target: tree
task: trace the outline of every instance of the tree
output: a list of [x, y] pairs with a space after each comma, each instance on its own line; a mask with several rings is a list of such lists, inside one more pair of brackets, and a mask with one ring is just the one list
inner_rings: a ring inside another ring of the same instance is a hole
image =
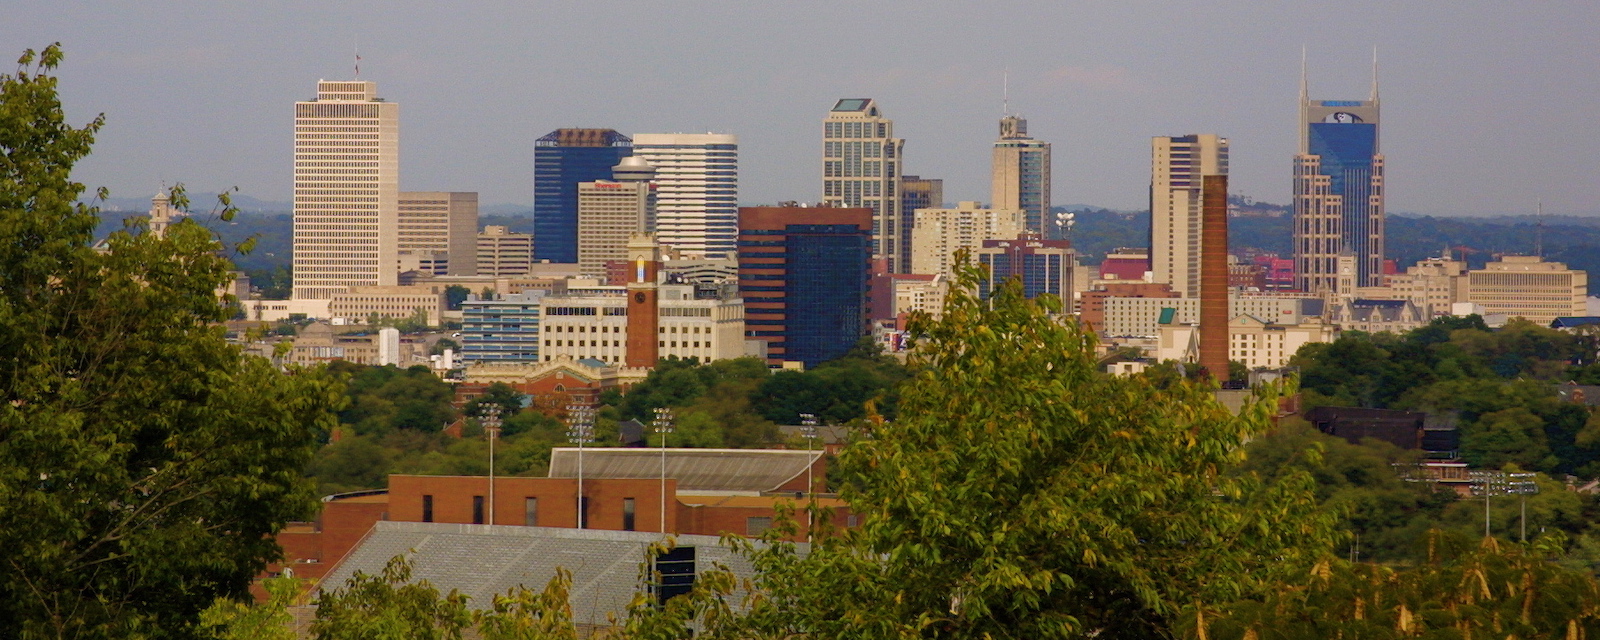
[[[81, 129], [66, 125], [51, 72], [62, 58], [58, 45], [23, 55], [16, 74], [0, 76], [0, 616], [7, 633], [30, 637], [194, 636], [199, 613], [220, 596], [244, 598], [250, 579], [281, 553], [271, 537], [289, 520], [310, 515], [314, 502], [309, 481], [301, 477], [319, 430], [328, 428], [340, 394], [333, 378], [314, 371], [281, 372], [265, 359], [246, 356], [224, 340], [225, 307], [215, 294], [232, 268], [215, 236], [191, 218], [174, 224], [159, 238], [139, 219], [109, 237], [103, 253], [90, 248], [98, 211], [75, 202], [85, 188], [68, 177], [73, 164], [87, 154], [102, 118]], [[227, 219], [234, 214], [225, 194], [215, 215]], [[173, 192], [174, 206], [189, 206], [180, 187]]]
[[1165, 636], [1187, 609], [1267, 593], [1278, 580], [1298, 574], [1331, 548], [1336, 518], [1318, 508], [1308, 475], [1294, 471], [1269, 483], [1252, 474], [1223, 474], [1242, 459], [1244, 442], [1265, 432], [1273, 397], [1260, 398], [1236, 417], [1217, 402], [1207, 384], [1183, 381], [1159, 391], [1137, 378], [1116, 378], [1097, 369], [1092, 335], [1060, 316], [1062, 303], [1051, 295], [1028, 300], [1014, 279], [986, 300], [975, 296], [978, 269], [962, 265], [939, 320], [920, 315], [910, 324], [917, 375], [903, 388], [898, 420], [868, 419], [867, 434], [840, 453], [841, 496], [862, 519], [860, 527], [836, 533], [820, 531], [807, 557], [786, 553], [782, 544], [754, 553], [760, 593], [747, 620], [751, 636], [774, 637], [1063, 638], [1067, 637], [1142, 638]]

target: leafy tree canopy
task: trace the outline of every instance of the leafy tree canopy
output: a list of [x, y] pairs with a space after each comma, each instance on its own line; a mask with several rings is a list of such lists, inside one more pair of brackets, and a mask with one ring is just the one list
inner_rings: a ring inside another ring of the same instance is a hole
[[[271, 536], [289, 520], [309, 516], [315, 501], [301, 472], [311, 455], [317, 431], [329, 428], [341, 394], [331, 377], [312, 371], [281, 372], [263, 359], [246, 356], [225, 341], [220, 323], [231, 314], [213, 292], [227, 281], [232, 267], [215, 236], [190, 218], [172, 225], [158, 238], [140, 218], [110, 236], [103, 252], [89, 248], [98, 211], [77, 201], [84, 187], [68, 177], [74, 164], [88, 154], [101, 118], [80, 129], [66, 125], [51, 72], [62, 56], [54, 45], [22, 56], [15, 74], [0, 75], [0, 468], [0, 616], [7, 636], [46, 637], [193, 637], [199, 613], [218, 596], [243, 597], [251, 578], [280, 553]], [[173, 205], [187, 208], [188, 197], [177, 187]], [[233, 216], [225, 193], [216, 216]]]

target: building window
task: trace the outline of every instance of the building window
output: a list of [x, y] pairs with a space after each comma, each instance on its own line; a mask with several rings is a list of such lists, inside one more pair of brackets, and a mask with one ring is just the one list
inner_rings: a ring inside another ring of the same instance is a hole
[[485, 505], [483, 496], [473, 496], [473, 524], [484, 524], [484, 507]]
[[623, 499], [622, 512], [622, 529], [625, 531], [635, 531], [636, 499], [631, 497]]
[[525, 526], [537, 526], [537, 509], [538, 499], [535, 497], [527, 497], [525, 500]]
[[762, 516], [758, 517], [746, 517], [746, 535], [752, 537], [760, 536], [770, 529], [772, 524], [772, 517], [768, 516]]
[[433, 507], [433, 495], [422, 495], [422, 522], [434, 522]]

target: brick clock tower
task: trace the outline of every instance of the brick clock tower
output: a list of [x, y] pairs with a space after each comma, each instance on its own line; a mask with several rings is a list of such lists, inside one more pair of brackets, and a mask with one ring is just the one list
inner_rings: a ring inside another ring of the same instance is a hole
[[626, 288], [627, 294], [627, 324], [625, 366], [630, 367], [653, 368], [658, 361], [660, 349], [658, 291], [658, 276], [661, 264], [660, 249], [653, 233], [636, 233], [631, 236], [627, 247], [628, 259], [631, 270]]

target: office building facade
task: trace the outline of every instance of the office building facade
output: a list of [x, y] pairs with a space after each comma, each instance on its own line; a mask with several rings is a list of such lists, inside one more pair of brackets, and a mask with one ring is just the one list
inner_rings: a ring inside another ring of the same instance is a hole
[[866, 333], [874, 210], [862, 207], [745, 207], [740, 209], [739, 288], [746, 307], [746, 337], [767, 342], [769, 364], [780, 365], [786, 361], [799, 362], [808, 368], [843, 355]]
[[991, 207], [998, 209], [1019, 209], [1025, 212], [1025, 223], [1029, 231], [1043, 235], [1051, 232], [1051, 144], [1028, 137], [1027, 121], [1019, 116], [1008, 115], [1000, 120], [1000, 137], [993, 145]]
[[395, 286], [398, 272], [398, 105], [378, 98], [374, 81], [318, 81], [316, 100], [295, 103], [294, 185], [293, 296], [298, 299], [327, 299], [354, 286]]
[[943, 180], [935, 178], [926, 178], [916, 175], [903, 175], [901, 179], [901, 210], [912, 216], [916, 210], [927, 208], [940, 208], [944, 207]]
[[531, 290], [520, 293], [500, 295], [493, 299], [481, 299], [474, 295], [462, 302], [462, 337], [461, 358], [468, 364], [476, 362], [533, 363], [540, 361], [541, 300], [547, 295], [543, 291]]
[[987, 298], [1000, 284], [1014, 277], [1020, 279], [1024, 295], [1030, 299], [1042, 294], [1056, 295], [1063, 300], [1066, 310], [1070, 311], [1073, 297], [1074, 272], [1077, 267], [1076, 253], [1065, 240], [1048, 240], [1033, 238], [986, 240], [974, 251], [974, 260], [988, 272], [988, 278], [979, 284], [979, 294]]
[[477, 250], [476, 263], [477, 275], [486, 276], [510, 276], [529, 275], [532, 270], [534, 245], [534, 237], [529, 234], [513, 232], [504, 226], [490, 225], [477, 235]]
[[1025, 232], [1025, 212], [1016, 209], [1008, 210], [984, 208], [977, 202], [961, 202], [954, 208], [928, 208], [916, 210], [913, 216], [912, 257], [910, 272], [918, 274], [939, 274], [952, 277], [956, 251], [963, 249], [974, 251], [983, 246], [985, 241], [1017, 239]]
[[1300, 102], [1300, 149], [1294, 160], [1294, 257], [1299, 289], [1310, 292], [1338, 292], [1338, 257], [1344, 253], [1355, 257], [1354, 283], [1358, 288], [1381, 285], [1385, 247], [1384, 160], [1379, 148], [1379, 100], [1375, 76], [1369, 100], [1310, 100], [1305, 79], [1302, 75]]
[[424, 271], [433, 275], [476, 276], [476, 240], [478, 229], [478, 194], [474, 192], [400, 192], [398, 198], [399, 219], [398, 246], [403, 264], [408, 255], [416, 258]]
[[652, 180], [654, 173], [642, 158], [634, 156], [623, 160], [614, 173], [623, 179], [579, 183], [579, 217], [578, 260], [580, 274], [586, 277], [606, 278], [608, 262], [626, 261], [628, 240], [635, 234], [652, 232], [657, 219], [659, 188]]
[[823, 203], [834, 207], [865, 208], [873, 210], [873, 255], [888, 260], [889, 272], [905, 273], [910, 267], [912, 221], [909, 213], [901, 207], [901, 175], [904, 141], [894, 137], [892, 120], [884, 117], [872, 99], [852, 98], [839, 100], [824, 120]]
[[1206, 175], [1226, 175], [1228, 170], [1229, 140], [1213, 134], [1161, 136], [1152, 138], [1152, 155], [1150, 197], [1151, 223], [1150, 251], [1152, 276], [1155, 282], [1170, 284], [1182, 297], [1198, 297], [1200, 293], [1202, 223], [1202, 177]]
[[661, 244], [679, 252], [711, 257], [731, 257], [736, 253], [738, 206], [738, 142], [736, 136], [725, 134], [636, 134], [633, 138], [633, 153], [654, 167], [657, 192], [655, 232]]
[[1466, 275], [1466, 301], [1480, 305], [1485, 314], [1502, 314], [1508, 317], [1521, 317], [1546, 327], [1558, 317], [1587, 315], [1587, 272], [1573, 269], [1560, 262], [1546, 262], [1538, 256], [1517, 256], [1507, 255], [1486, 264], [1484, 269], [1468, 271]]
[[579, 183], [613, 179], [612, 169], [632, 153], [632, 139], [611, 129], [582, 129], [572, 128], [553, 131], [537, 140], [535, 150], [534, 236], [534, 255], [536, 259], [560, 263], [576, 263], [578, 259], [578, 188]]

